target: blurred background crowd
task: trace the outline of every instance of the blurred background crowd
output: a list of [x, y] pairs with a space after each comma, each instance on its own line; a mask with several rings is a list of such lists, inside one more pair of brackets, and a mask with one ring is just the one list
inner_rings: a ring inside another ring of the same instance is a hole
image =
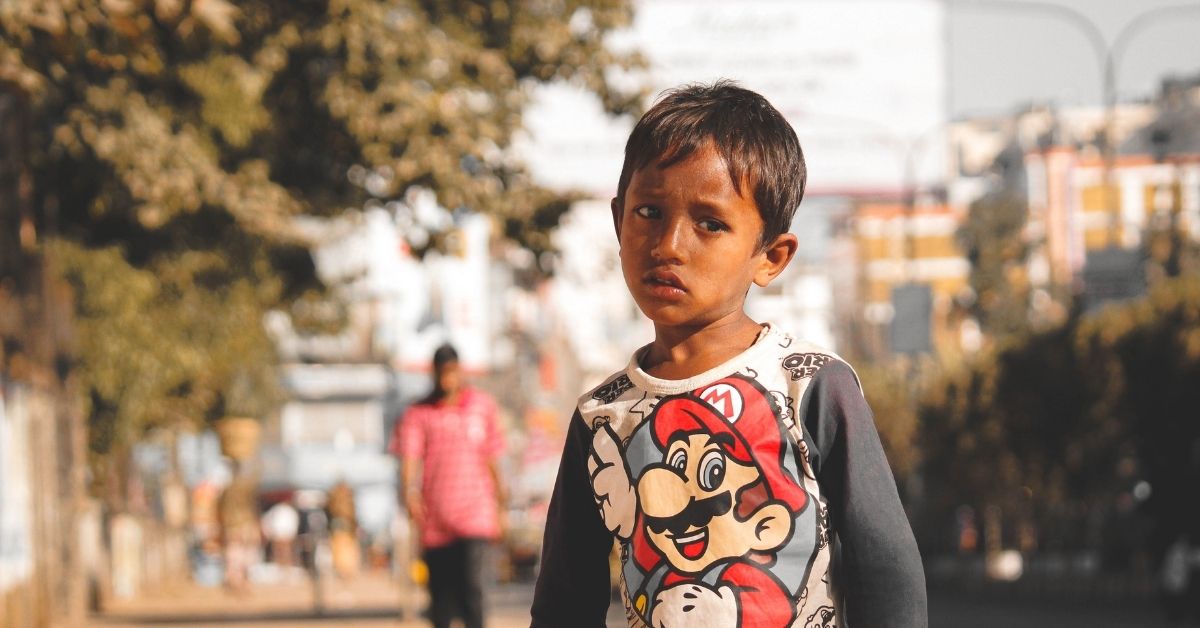
[[751, 294], [750, 313], [833, 349], [857, 365], [924, 556], [931, 590], [1031, 599], [1157, 605], [1182, 622], [1200, 596], [1200, 52], [1200, 3], [1179, 1], [995, 0], [319, 0], [0, 0], [0, 626], [77, 625], [115, 601], [141, 598], [177, 580], [242, 592], [267, 584], [380, 576], [400, 586], [422, 578], [397, 492], [397, 461], [385, 452], [398, 415], [429, 388], [429, 355], [444, 341], [454, 342], [469, 378], [499, 400], [509, 445], [510, 513], [497, 578], [527, 584], [536, 572], [545, 509], [574, 400], [653, 336], [623, 287], [609, 212], [627, 130], [659, 90], [684, 82], [730, 77], [766, 95], [795, 125], [809, 163], [809, 191], [792, 228], [802, 243], [797, 260], [772, 287]]

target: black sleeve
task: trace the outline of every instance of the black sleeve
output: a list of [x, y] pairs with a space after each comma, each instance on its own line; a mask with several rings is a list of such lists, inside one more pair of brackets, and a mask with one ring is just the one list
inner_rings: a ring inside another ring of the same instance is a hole
[[818, 451], [814, 463], [818, 481], [828, 501], [831, 523], [841, 545], [839, 571], [847, 625], [852, 628], [924, 627], [928, 625], [927, 599], [923, 566], [909, 522], [904, 511], [869, 408], [853, 372], [845, 363], [835, 361], [825, 366], [814, 376], [801, 407], [801, 415]]
[[565, 626], [604, 627], [610, 598], [609, 554], [613, 544], [613, 538], [601, 519], [590, 484], [587, 463], [591, 445], [591, 433], [577, 412], [571, 421], [557, 479], [549, 507], [542, 549], [542, 561], [536, 584], [531, 612], [533, 628], [559, 628]]

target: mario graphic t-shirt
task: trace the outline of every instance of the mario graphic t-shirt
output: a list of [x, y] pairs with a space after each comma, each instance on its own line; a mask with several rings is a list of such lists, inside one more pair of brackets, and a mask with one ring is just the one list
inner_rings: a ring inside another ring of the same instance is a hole
[[[872, 423], [866, 449], [849, 455], [835, 441], [848, 437], [844, 407], [835, 401], [848, 394], [862, 400], [854, 372], [836, 356], [767, 326], [751, 348], [722, 365], [688, 380], [659, 380], [639, 368], [637, 354], [627, 367], [581, 398], [573, 423], [551, 511], [539, 588], [562, 588], [559, 597], [539, 590], [533, 611], [535, 625], [550, 625], [558, 603], [573, 605], [571, 625], [594, 625], [577, 619], [591, 616], [577, 589], [604, 586], [574, 561], [593, 561], [615, 543], [619, 553], [619, 585], [628, 625], [662, 627], [843, 627], [840, 583], [832, 573], [831, 506], [825, 482], [838, 493], [846, 491], [846, 469], [833, 469], [861, 457], [866, 471], [886, 475], [894, 503], [880, 503], [882, 525], [896, 527], [912, 549], [903, 569], [920, 571], [920, 564]], [[827, 367], [837, 380], [830, 390], [810, 390]], [[835, 524], [844, 521], [848, 501], [837, 495]], [[562, 569], [564, 583], [544, 573]]]

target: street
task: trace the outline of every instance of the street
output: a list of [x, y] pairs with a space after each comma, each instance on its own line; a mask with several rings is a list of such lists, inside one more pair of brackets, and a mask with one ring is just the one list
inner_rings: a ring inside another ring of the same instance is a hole
[[[324, 608], [321, 614], [314, 612], [311, 582], [304, 581], [256, 586], [240, 597], [219, 588], [206, 588], [182, 582], [154, 594], [111, 604], [103, 614], [93, 616], [91, 625], [98, 628], [132, 628], [148, 626], [202, 626], [219, 625], [227, 628], [315, 626], [414, 627], [429, 625], [410, 612], [402, 618], [401, 607], [419, 608], [425, 601], [419, 592], [404, 598], [398, 585], [383, 574], [371, 574], [347, 581], [329, 582], [323, 590]], [[935, 628], [1042, 628], [1089, 628], [1168, 627], [1158, 607], [1148, 601], [1123, 604], [1091, 604], [1082, 601], [1058, 602], [1042, 600], [1034, 602], [1006, 602], [997, 598], [972, 597], [968, 599], [935, 592], [930, 599], [930, 627]], [[528, 625], [532, 583], [501, 585], [490, 594], [490, 628], [512, 628]], [[623, 626], [619, 604], [611, 605], [608, 626]]]
[[930, 628], [1016, 628], [1118, 628], [1163, 628], [1183, 625], [1166, 623], [1160, 608], [1152, 603], [1106, 604], [1091, 604], [1081, 601], [1057, 602], [1045, 601], [1008, 603], [998, 600], [963, 599], [935, 593], [930, 596]]

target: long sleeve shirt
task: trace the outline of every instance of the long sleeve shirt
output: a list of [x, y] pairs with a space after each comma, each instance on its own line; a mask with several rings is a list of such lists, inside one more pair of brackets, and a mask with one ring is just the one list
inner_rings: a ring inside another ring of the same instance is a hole
[[617, 544], [622, 598], [629, 626], [762, 626], [926, 627], [927, 623], [925, 582], [920, 557], [868, 406], [852, 368], [834, 355], [768, 326], [752, 347], [718, 367], [686, 380], [659, 380], [640, 369], [636, 354], [628, 366], [582, 397], [572, 419], [550, 507], [532, 613], [533, 627], [604, 626], [610, 593], [609, 552]]

